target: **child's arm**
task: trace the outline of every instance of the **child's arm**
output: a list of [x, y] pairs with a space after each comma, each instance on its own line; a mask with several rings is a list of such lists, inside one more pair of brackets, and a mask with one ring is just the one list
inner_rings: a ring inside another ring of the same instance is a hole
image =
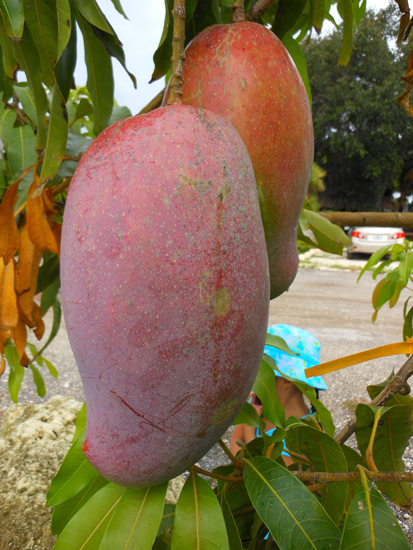
[[245, 433], [244, 424], [239, 424], [235, 426], [235, 427], [230, 440], [230, 449], [231, 453], [235, 456], [237, 452], [242, 448], [237, 445], [236, 441], [238, 441], [242, 443], [245, 443]]

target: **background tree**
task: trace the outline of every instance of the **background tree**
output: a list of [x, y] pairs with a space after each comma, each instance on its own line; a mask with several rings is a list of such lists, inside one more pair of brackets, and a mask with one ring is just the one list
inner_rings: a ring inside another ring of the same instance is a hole
[[[413, 148], [413, 123], [394, 101], [404, 87], [399, 81], [407, 62], [408, 52], [404, 44], [396, 44], [398, 15], [394, 5], [375, 14], [371, 9], [362, 20], [354, 37], [353, 52], [348, 67], [337, 67], [341, 43], [341, 31], [336, 30], [326, 37], [312, 40], [305, 51], [313, 100], [312, 106], [315, 138], [315, 160], [328, 172], [325, 179], [326, 189], [321, 199], [322, 206], [340, 210], [382, 210], [383, 197], [390, 196], [400, 183], [404, 194], [411, 189], [408, 168]], [[399, 178], [405, 171], [407, 176]]]

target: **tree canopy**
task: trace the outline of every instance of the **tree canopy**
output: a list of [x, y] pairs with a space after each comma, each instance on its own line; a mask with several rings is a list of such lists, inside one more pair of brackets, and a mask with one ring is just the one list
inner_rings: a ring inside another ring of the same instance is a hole
[[400, 178], [404, 166], [412, 153], [413, 127], [411, 120], [395, 101], [403, 89], [400, 79], [407, 62], [408, 50], [404, 44], [396, 43], [397, 31], [396, 10], [392, 6], [376, 13], [370, 9], [362, 20], [354, 36], [353, 53], [347, 67], [339, 67], [337, 63], [341, 46], [341, 33], [338, 29], [326, 36], [311, 41], [305, 51], [313, 100], [312, 104], [315, 140], [315, 159], [327, 172], [325, 180], [326, 190], [322, 197], [322, 206], [333, 209], [359, 211], [364, 210], [382, 210], [383, 198], [392, 194], [401, 181], [402, 187], [407, 178]]

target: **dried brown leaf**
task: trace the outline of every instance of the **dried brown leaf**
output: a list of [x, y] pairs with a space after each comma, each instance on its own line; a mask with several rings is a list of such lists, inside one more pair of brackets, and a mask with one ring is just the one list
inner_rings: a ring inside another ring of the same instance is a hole
[[0, 257], [4, 258], [4, 263], [7, 264], [13, 257], [19, 246], [19, 234], [14, 214], [14, 209], [17, 199], [18, 182], [14, 182], [7, 190], [0, 206]]
[[38, 340], [41, 340], [44, 334], [45, 330], [45, 324], [42, 318], [42, 314], [40, 306], [35, 302], [33, 302], [33, 317], [37, 327], [33, 330]]
[[0, 260], [0, 327], [2, 331], [7, 330], [13, 327], [16, 327], [19, 319], [15, 287], [15, 271], [14, 262], [10, 262], [6, 265], [1, 257]]
[[17, 326], [11, 331], [11, 335], [16, 347], [18, 353], [20, 358], [20, 365], [24, 366], [28, 366], [29, 362], [29, 359], [27, 355], [25, 350], [27, 342], [27, 330], [26, 326], [22, 317], [20, 317]]
[[408, 0], [396, 0], [397, 3], [399, 7], [399, 10], [403, 13], [405, 13], [409, 11], [409, 5]]
[[400, 23], [398, 36], [396, 41], [407, 40], [411, 28], [410, 17], [410, 13], [408, 12], [403, 14], [400, 18]]
[[54, 253], [58, 254], [58, 248], [55, 237], [50, 226], [46, 212], [45, 203], [45, 197], [48, 204], [51, 202], [47, 200], [47, 196], [45, 191], [40, 195], [32, 199], [32, 196], [37, 187], [38, 178], [35, 174], [35, 178], [29, 190], [27, 205], [27, 216], [29, 233], [32, 243], [38, 248], [42, 250], [48, 250]]
[[19, 259], [16, 272], [16, 290], [19, 306], [29, 322], [25, 321], [28, 326], [34, 327], [33, 312], [33, 298], [36, 290], [38, 273], [40, 261], [43, 255], [43, 251], [36, 247], [30, 239], [27, 224], [22, 229], [20, 236]]

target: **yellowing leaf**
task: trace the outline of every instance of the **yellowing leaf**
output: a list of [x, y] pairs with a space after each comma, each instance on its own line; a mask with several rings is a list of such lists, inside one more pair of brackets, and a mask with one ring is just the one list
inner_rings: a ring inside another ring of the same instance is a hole
[[408, 338], [406, 342], [395, 343], [382, 346], [354, 354], [341, 358], [327, 362], [321, 364], [307, 369], [305, 371], [306, 378], [325, 374], [374, 359], [401, 354], [409, 354], [413, 353], [413, 340]]
[[39, 265], [43, 252], [34, 245], [29, 237], [28, 228], [26, 224], [22, 230], [20, 236], [19, 259], [16, 272], [16, 291], [19, 305], [23, 314], [27, 317], [26, 324], [32, 327], [34, 326], [33, 311], [33, 298], [36, 290]]
[[8, 188], [0, 206], [0, 255], [3, 259], [5, 264], [8, 264], [13, 257], [19, 246], [19, 234], [14, 214], [14, 209], [17, 199], [18, 180]]
[[378, 300], [380, 295], [380, 292], [382, 288], [386, 283], [386, 278], [384, 278], [380, 280], [375, 287], [372, 294], [372, 304], [374, 308]]
[[48, 250], [56, 254], [59, 252], [55, 237], [49, 224], [45, 210], [44, 193], [34, 198], [32, 196], [37, 187], [38, 177], [35, 176], [34, 180], [29, 190], [27, 205], [27, 220], [30, 239], [36, 247], [42, 250]]
[[1, 257], [0, 260], [0, 353], [1, 357], [0, 368], [0, 376], [5, 368], [3, 353], [5, 340], [10, 337], [10, 330], [17, 326], [19, 317], [18, 312], [16, 295], [15, 290], [15, 268], [13, 260], [6, 265]]
[[33, 302], [33, 317], [36, 324], [37, 328], [35, 328], [33, 332], [34, 332], [38, 340], [41, 340], [44, 334], [45, 330], [45, 324], [42, 318], [42, 314], [40, 306], [35, 302]]
[[25, 351], [26, 346], [27, 342], [27, 329], [25, 324], [22, 318], [20, 316], [17, 326], [11, 331], [11, 335], [16, 347], [18, 353], [20, 358], [20, 365], [24, 366], [28, 366], [29, 362], [29, 359]]

